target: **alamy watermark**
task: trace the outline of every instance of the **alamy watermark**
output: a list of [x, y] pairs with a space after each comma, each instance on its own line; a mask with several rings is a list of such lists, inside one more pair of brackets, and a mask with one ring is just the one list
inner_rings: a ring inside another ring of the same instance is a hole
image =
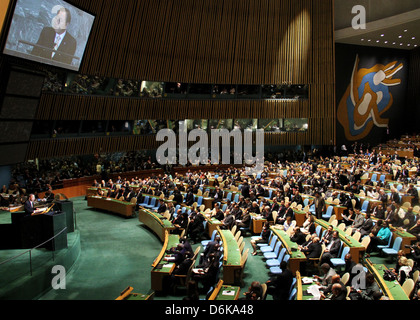
[[353, 17], [351, 25], [353, 29], [357, 30], [360, 29], [366, 29], [366, 10], [364, 6], [362, 5], [354, 5], [352, 9], [352, 14], [357, 14]]
[[366, 274], [362, 264], [357, 264], [352, 268], [351, 272], [353, 276], [354, 275], [351, 282], [351, 286], [356, 290], [365, 290], [366, 288]]
[[66, 271], [64, 266], [60, 265], [57, 265], [53, 266], [51, 273], [56, 275], [52, 278], [51, 285], [54, 290], [65, 289], [66, 289]]
[[[157, 132], [156, 141], [166, 141], [157, 149], [156, 156], [157, 162], [162, 165], [187, 165], [189, 161], [193, 165], [203, 164], [231, 164], [231, 137], [234, 141], [233, 146], [233, 164], [241, 165], [245, 163], [245, 175], [260, 174], [264, 168], [264, 129], [259, 129], [255, 130], [255, 156], [253, 156], [253, 131], [249, 129], [242, 131], [236, 128], [229, 132], [227, 129], [211, 129], [210, 140], [210, 146], [208, 134], [204, 129], [194, 129], [189, 132], [187, 130], [185, 121], [179, 121], [178, 146], [176, 133], [170, 129], [162, 129]], [[188, 147], [188, 142], [197, 142], [189, 148]], [[222, 153], [220, 158], [220, 148]], [[220, 140], [222, 141], [221, 147]]]

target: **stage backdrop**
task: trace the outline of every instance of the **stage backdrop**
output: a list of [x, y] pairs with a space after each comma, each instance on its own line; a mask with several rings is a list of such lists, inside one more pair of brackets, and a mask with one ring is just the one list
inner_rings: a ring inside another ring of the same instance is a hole
[[406, 94], [408, 78], [408, 72], [409, 52], [405, 50], [378, 48], [340, 44], [336, 44], [336, 82], [337, 116], [337, 145], [349, 145], [356, 141], [375, 145], [405, 133], [404, 121], [410, 116], [409, 108], [406, 104]]

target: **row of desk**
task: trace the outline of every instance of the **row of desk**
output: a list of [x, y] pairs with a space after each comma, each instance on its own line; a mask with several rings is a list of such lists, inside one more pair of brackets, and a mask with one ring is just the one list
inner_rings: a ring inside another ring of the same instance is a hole
[[[397, 280], [389, 281], [383, 279], [384, 272], [388, 269], [385, 265], [381, 264], [374, 264], [367, 259], [365, 265], [369, 272], [371, 272], [374, 276], [376, 281], [381, 289], [383, 294], [391, 300], [399, 300], [403, 301], [410, 300], [406, 293], [402, 287]], [[314, 296], [310, 287], [314, 285], [315, 281], [313, 277], [302, 277], [298, 270], [296, 273], [296, 285], [297, 291], [296, 300], [319, 300], [319, 297]], [[346, 287], [351, 287], [351, 284], [347, 284]]]
[[157, 292], [163, 291], [163, 284], [166, 277], [170, 276], [175, 268], [175, 263], [166, 261], [164, 259], [167, 250], [172, 249], [170, 248], [176, 247], [179, 242], [179, 235], [174, 234], [170, 234], [169, 231], [165, 230], [165, 234], [161, 251], [158, 256], [154, 261], [152, 265], [151, 276], [151, 289]]
[[[286, 254], [290, 255], [289, 262], [289, 267], [293, 274], [295, 275], [297, 271], [300, 271], [300, 264], [306, 261], [306, 257], [304, 253], [299, 250], [297, 243], [291, 241], [290, 236], [282, 229], [275, 225], [270, 227], [272, 233], [277, 236], [279, 241], [282, 243], [282, 247], [286, 249]], [[345, 232], [335, 227], [334, 230], [338, 230], [340, 239], [343, 243], [343, 245], [350, 247], [350, 253], [354, 262], [359, 263], [362, 259], [364, 253], [366, 249], [361, 243], [345, 233]], [[328, 228], [329, 223], [322, 220], [315, 219], [316, 225], [320, 225], [323, 230]]]
[[141, 222], [154, 232], [158, 236], [162, 242], [164, 241], [166, 236], [166, 232], [170, 233], [175, 228], [171, 221], [166, 219], [160, 214], [151, 210], [144, 208], [139, 208], [138, 218], [140, 222]]
[[[334, 227], [334, 230], [338, 232], [340, 240], [342, 241], [343, 245], [344, 245], [350, 248], [349, 252], [352, 256], [352, 258], [355, 263], [359, 263], [362, 259], [366, 249], [362, 244], [351, 236], [347, 234], [342, 230], [337, 227]], [[320, 219], [315, 219], [315, 224], [321, 226], [323, 230], [327, 229], [330, 224], [324, 220]]]
[[127, 217], [134, 217], [136, 204], [129, 202], [105, 197], [93, 196], [87, 196], [87, 206], [115, 213]]
[[[138, 220], [145, 225], [155, 233], [163, 243], [162, 250], [152, 265], [151, 278], [151, 288], [155, 291], [160, 291], [163, 289], [162, 284], [165, 277], [170, 275], [175, 267], [175, 263], [169, 263], [163, 260], [166, 250], [176, 246], [179, 242], [179, 236], [171, 233], [174, 228], [173, 224], [169, 220], [164, 219], [162, 215], [146, 208], [139, 208]], [[224, 249], [223, 266], [223, 280], [226, 285], [238, 283], [243, 265], [240, 249], [236, 240], [230, 230], [220, 230], [219, 227], [222, 223], [217, 219], [206, 217], [208, 224], [208, 231], [210, 235], [214, 230], [218, 230], [222, 240]], [[136, 204], [129, 202], [113, 199], [89, 195], [87, 198], [88, 202], [88, 206], [121, 214], [127, 216], [131, 216]], [[96, 188], [88, 188], [92, 192]]]
[[241, 252], [238, 243], [233, 234], [230, 230], [222, 230], [219, 227], [218, 230], [222, 242], [223, 250], [223, 279], [224, 283], [232, 285], [241, 283], [241, 279], [242, 273], [244, 266]]
[[281, 241], [282, 247], [286, 249], [285, 255], [286, 254], [290, 255], [289, 262], [289, 268], [294, 275], [300, 270], [300, 264], [306, 260], [305, 254], [298, 249], [298, 245], [290, 239], [289, 235], [283, 230], [274, 225], [270, 227], [272, 233], [278, 237], [278, 241]]
[[390, 300], [409, 300], [409, 298], [397, 280], [389, 281], [383, 279], [384, 272], [388, 269], [384, 264], [375, 264], [370, 261], [370, 259], [365, 259], [365, 266], [375, 277], [376, 281], [385, 295], [389, 297]]

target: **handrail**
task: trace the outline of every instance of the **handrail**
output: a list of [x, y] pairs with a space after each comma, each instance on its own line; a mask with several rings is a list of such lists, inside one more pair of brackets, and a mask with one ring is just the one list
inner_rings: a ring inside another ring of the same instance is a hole
[[[29, 253], [29, 257], [30, 273], [32, 276], [32, 251], [51, 241], [68, 229], [65, 226], [61, 231], [49, 239], [38, 245], [19, 254], [15, 256], [0, 262], [0, 266], [1, 266], [27, 253]], [[53, 253], [53, 261], [54, 259], [54, 251], [52, 251]]]
[[1, 262], [0, 261], [0, 266], [14, 259], [19, 257], [24, 254], [37, 248], [41, 246], [55, 238], [59, 235], [64, 231], [67, 230], [67, 227], [64, 227], [60, 232], [53, 237], [36, 246], [33, 248], [27, 250], [22, 253]]

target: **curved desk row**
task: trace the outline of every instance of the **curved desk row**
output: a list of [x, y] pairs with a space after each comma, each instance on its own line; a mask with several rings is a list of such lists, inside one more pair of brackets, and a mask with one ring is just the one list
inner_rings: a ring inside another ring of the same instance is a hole
[[155, 233], [163, 243], [161, 251], [152, 264], [151, 277], [151, 289], [155, 291], [163, 291], [163, 281], [165, 277], [170, 276], [175, 268], [175, 263], [166, 261], [164, 260], [167, 250], [177, 246], [179, 242], [179, 235], [170, 233], [174, 228], [171, 222], [163, 218], [163, 216], [158, 213], [143, 208], [139, 210], [139, 221], [143, 223]]
[[[391, 225], [389, 225], [390, 229], [392, 233], [392, 241], [399, 237], [403, 240], [400, 246], [400, 250], [404, 250], [405, 254], [410, 254], [411, 250], [408, 246], [411, 246], [413, 243], [417, 242], [417, 237], [414, 235], [403, 229], [399, 227], [395, 227]], [[372, 217], [372, 218], [375, 222], [379, 220], [378, 218]], [[365, 215], [365, 212], [361, 214]]]
[[219, 234], [222, 242], [223, 250], [223, 280], [225, 284], [234, 285], [241, 283], [241, 277], [244, 266], [244, 263], [238, 243], [233, 234], [230, 230], [222, 230], [219, 228], [217, 228]]
[[152, 265], [151, 276], [151, 289], [155, 291], [163, 291], [163, 279], [168, 276], [170, 276], [175, 268], [175, 263], [166, 261], [164, 260], [166, 251], [174, 247], [176, 247], [179, 242], [179, 235], [174, 234], [170, 234], [168, 230], [165, 230], [164, 233], [163, 245], [161, 251], [157, 257], [154, 261]]
[[[339, 204], [333, 203], [335, 202], [330, 202], [325, 199], [326, 208], [330, 207], [328, 206], [333, 206], [333, 211], [337, 218], [337, 220], [341, 220], [343, 212], [348, 208]], [[301, 195], [303, 199], [308, 199], [309, 201], [309, 205], [311, 205], [314, 203], [315, 199], [315, 197], [311, 195], [304, 194], [302, 193]]]
[[390, 300], [409, 300], [409, 299], [402, 287], [397, 280], [392, 281], [388, 281], [383, 279], [384, 272], [388, 269], [385, 265], [381, 264], [374, 264], [368, 259], [365, 260], [365, 265], [368, 269], [374, 276], [378, 284], [382, 290], [385, 295], [389, 297]]
[[207, 224], [206, 225], [206, 230], [209, 237], [211, 237], [214, 231], [217, 231], [220, 226], [224, 224], [219, 220], [213, 217], [210, 217], [210, 214], [204, 214]]
[[135, 212], [135, 208], [136, 204], [134, 203], [113, 199], [104, 197], [92, 196], [87, 196], [87, 206], [115, 213], [122, 215], [126, 217], [130, 217], [134, 216]]
[[152, 211], [144, 208], [139, 209], [138, 217], [139, 221], [146, 225], [149, 228], [159, 237], [162, 242], [164, 242], [165, 236], [165, 232], [168, 231], [168, 233], [175, 228], [171, 222], [163, 217], [161, 214]]
[[271, 226], [270, 228], [273, 233], [278, 237], [278, 241], [281, 241], [282, 245], [286, 250], [285, 254], [287, 254], [290, 256], [289, 261], [289, 268], [295, 276], [300, 269], [300, 263], [306, 261], [306, 257], [304, 253], [299, 250], [297, 243], [291, 241], [289, 235], [283, 230], [275, 226]]
[[[349, 247], [350, 249], [350, 253], [354, 262], [357, 263], [362, 259], [363, 255], [366, 250], [365, 246], [362, 245], [360, 241], [358, 241], [351, 236], [347, 234], [342, 230], [336, 227], [334, 227], [334, 231], [338, 231], [339, 237], [343, 244], [344, 245]], [[321, 219], [315, 219], [315, 224], [321, 226], [323, 230], [329, 228], [327, 227], [331, 224], [326, 221]]]

